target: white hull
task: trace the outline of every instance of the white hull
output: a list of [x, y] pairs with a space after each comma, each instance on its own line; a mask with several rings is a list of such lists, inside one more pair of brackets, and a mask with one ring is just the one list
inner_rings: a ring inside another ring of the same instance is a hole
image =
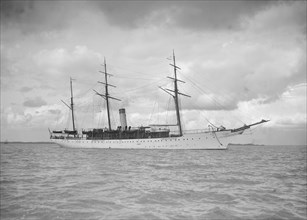
[[185, 134], [181, 137], [154, 138], [138, 139], [130, 139], [108, 140], [98, 140], [76, 139], [50, 139], [56, 143], [62, 147], [75, 148], [91, 148], [114, 149], [174, 149], [207, 150], [223, 150], [227, 149], [230, 139], [233, 136], [240, 134], [240, 132], [232, 132], [228, 130], [224, 131], [210, 132], [195, 133], [191, 133]]

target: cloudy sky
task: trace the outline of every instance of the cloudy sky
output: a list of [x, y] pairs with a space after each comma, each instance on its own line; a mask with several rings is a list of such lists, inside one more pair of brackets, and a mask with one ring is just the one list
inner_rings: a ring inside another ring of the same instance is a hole
[[105, 104], [100, 96], [95, 95], [92, 89], [102, 92], [103, 88], [97, 81], [102, 81], [103, 59], [106, 58], [108, 72], [114, 75], [107, 80], [117, 88], [110, 88], [110, 94], [123, 101], [111, 101], [113, 127], [119, 125], [118, 108], [126, 108], [129, 125], [135, 126], [156, 123], [173, 123], [174, 117], [172, 98], [157, 87], [172, 88], [171, 80], [166, 77], [173, 74], [169, 58], [175, 49], [177, 63], [181, 68], [179, 78], [187, 82], [179, 85], [181, 92], [191, 95], [191, 98], [180, 97], [184, 129], [206, 129], [209, 121], [217, 126], [236, 127], [266, 119], [271, 121], [245, 134], [237, 141], [260, 144], [306, 144], [306, 1], [114, 1], [1, 1], [1, 140], [28, 141], [48, 141], [49, 137], [48, 129], [59, 129], [72, 127], [68, 109], [60, 100], [70, 103], [69, 78], [75, 78], [73, 82], [77, 123], [78, 128], [106, 127]]

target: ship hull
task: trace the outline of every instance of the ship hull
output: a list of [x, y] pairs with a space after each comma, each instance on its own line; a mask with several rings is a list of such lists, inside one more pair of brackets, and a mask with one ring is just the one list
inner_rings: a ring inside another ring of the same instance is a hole
[[232, 136], [238, 135], [239, 133], [234, 133], [230, 131], [222, 131], [218, 132], [208, 132], [185, 134], [180, 137], [155, 138], [137, 139], [96, 140], [91, 140], [78, 138], [50, 139], [55, 143], [62, 147], [73, 148], [90, 148], [113, 149], [175, 149], [198, 150], [226, 150], [230, 141]]

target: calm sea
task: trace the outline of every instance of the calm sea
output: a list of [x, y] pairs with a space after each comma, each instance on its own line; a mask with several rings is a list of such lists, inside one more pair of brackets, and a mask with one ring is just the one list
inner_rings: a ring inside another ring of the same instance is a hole
[[306, 146], [230, 146], [229, 150], [224, 151], [158, 150], [130, 150], [72, 149], [62, 148], [52, 144], [9, 144], [1, 144], [1, 220], [8, 219], [146, 219], [307, 219], [307, 173], [306, 169], [307, 151]]

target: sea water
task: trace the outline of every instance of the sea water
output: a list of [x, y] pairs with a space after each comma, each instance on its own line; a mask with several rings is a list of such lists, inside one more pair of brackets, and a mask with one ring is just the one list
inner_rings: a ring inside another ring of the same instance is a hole
[[74, 149], [62, 148], [52, 144], [9, 144], [1, 144], [1, 220], [8, 219], [137, 219], [307, 219], [307, 197], [306, 146], [237, 146], [231, 145], [228, 150], [124, 150], [102, 149]]

